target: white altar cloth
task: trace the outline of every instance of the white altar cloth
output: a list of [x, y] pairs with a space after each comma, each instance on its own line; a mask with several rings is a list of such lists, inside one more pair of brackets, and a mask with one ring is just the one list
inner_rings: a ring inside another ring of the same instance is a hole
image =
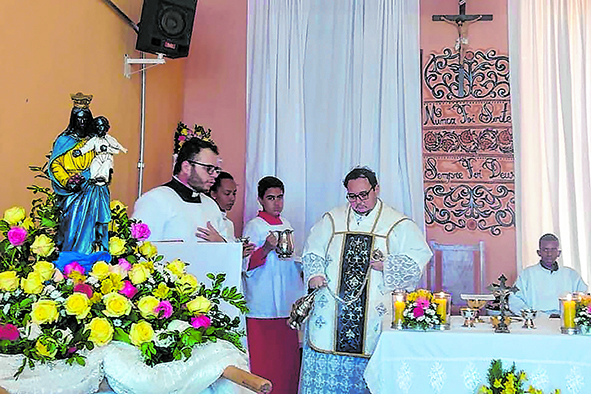
[[501, 359], [505, 369], [515, 362], [518, 371], [524, 369], [529, 379], [526, 389], [531, 384], [545, 392], [558, 388], [565, 394], [591, 394], [591, 337], [578, 335], [571, 336], [560, 333], [560, 320], [538, 317], [535, 321], [537, 329], [531, 330], [523, 329], [520, 320], [510, 325], [511, 334], [496, 334], [488, 321], [489, 317], [484, 317], [485, 323], [478, 323], [475, 328], [462, 328], [463, 318], [453, 315], [451, 322], [451, 331], [399, 331], [388, 328], [383, 331], [376, 348], [365, 370], [364, 377], [372, 394], [448, 394], [475, 393], [478, 387], [486, 382], [487, 371], [492, 359]]

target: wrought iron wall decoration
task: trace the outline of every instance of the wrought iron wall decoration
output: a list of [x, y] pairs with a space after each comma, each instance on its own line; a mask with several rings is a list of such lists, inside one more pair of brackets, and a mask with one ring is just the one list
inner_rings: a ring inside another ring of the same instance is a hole
[[514, 191], [502, 184], [491, 187], [484, 185], [477, 185], [473, 186], [462, 184], [447, 189], [442, 185], [437, 184], [426, 188], [425, 193], [425, 219], [427, 225], [436, 224], [442, 225], [447, 233], [458, 229], [462, 229], [487, 231], [494, 236], [500, 236], [502, 228], [513, 227], [515, 223], [515, 206]]
[[[466, 52], [461, 64], [459, 52], [455, 52], [450, 48], [445, 48], [442, 54], [431, 54], [428, 62], [424, 69], [424, 83], [435, 99], [445, 99], [486, 98], [490, 99], [499, 98], [506, 98], [510, 96], [508, 55], [498, 55], [496, 50], [492, 49], [485, 52], [480, 50]], [[464, 87], [460, 90], [460, 80]]]

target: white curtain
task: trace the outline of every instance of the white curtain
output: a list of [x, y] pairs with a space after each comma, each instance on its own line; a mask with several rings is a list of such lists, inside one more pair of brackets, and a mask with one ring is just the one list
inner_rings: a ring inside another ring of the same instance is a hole
[[294, 225], [299, 248], [313, 224], [327, 211], [346, 202], [342, 180], [345, 174], [356, 165], [367, 165], [378, 174], [382, 200], [413, 218], [420, 226], [424, 225], [423, 207], [419, 27], [419, 2], [406, 0], [249, 0], [247, 57], [247, 142], [245, 220], [251, 219], [258, 210], [256, 185], [261, 176], [274, 175], [285, 181], [286, 189], [284, 216]]
[[509, 33], [513, 120], [515, 140], [518, 253], [518, 269], [537, 263], [538, 238], [544, 233], [553, 232], [560, 238], [563, 264], [579, 271], [588, 285], [591, 278], [591, 210], [589, 203], [591, 196], [590, 158], [591, 150], [590, 124], [591, 120], [591, 0], [509, 0]]

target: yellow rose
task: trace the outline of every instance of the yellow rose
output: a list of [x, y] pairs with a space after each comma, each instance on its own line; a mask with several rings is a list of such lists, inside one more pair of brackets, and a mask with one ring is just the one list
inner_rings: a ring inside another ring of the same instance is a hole
[[32, 219], [30, 218], [26, 218], [22, 223], [22, 227], [26, 229], [26, 230], [30, 230], [34, 227], [34, 223]]
[[188, 288], [191, 292], [196, 290], [198, 288], [199, 284], [199, 283], [197, 279], [194, 275], [188, 273], [183, 275], [182, 275], [178, 281], [176, 283], [181, 286], [185, 288]]
[[29, 273], [26, 279], [21, 279], [21, 287], [25, 293], [30, 294], [40, 294], [43, 290], [43, 285], [40, 274], [34, 271]]
[[58, 351], [58, 345], [56, 341], [50, 338], [43, 338], [37, 340], [35, 346], [36, 351], [42, 356], [53, 359]]
[[102, 297], [106, 309], [102, 312], [107, 316], [112, 317], [118, 317], [129, 314], [132, 305], [130, 301], [124, 296], [118, 293], [108, 293]]
[[5, 291], [13, 291], [17, 289], [19, 285], [20, 280], [17, 276], [16, 271], [7, 271], [0, 273], [0, 290]]
[[124, 205], [121, 201], [117, 200], [114, 200], [110, 201], [110, 210], [113, 211], [118, 211], [120, 210], [125, 211], [127, 210], [127, 206]]
[[137, 306], [140, 311], [141, 315], [145, 318], [150, 318], [158, 316], [154, 311], [160, 302], [158, 299], [152, 296], [144, 296], [138, 301]]
[[149, 271], [144, 265], [140, 264], [134, 264], [132, 268], [128, 273], [128, 275], [132, 283], [135, 285], [142, 283], [148, 278], [150, 274]]
[[42, 257], [46, 257], [52, 254], [55, 249], [55, 244], [50, 238], [43, 234], [37, 236], [31, 246], [31, 251], [36, 254]]
[[206, 314], [211, 308], [211, 302], [206, 298], [202, 296], [197, 296], [196, 298], [186, 304], [189, 311], [195, 314]]
[[154, 270], [154, 265], [152, 261], [146, 260], [144, 260], [140, 262], [139, 263], [148, 269], [149, 273], [152, 273]]
[[101, 280], [107, 277], [110, 273], [110, 267], [106, 262], [102, 261], [97, 261], [93, 266], [90, 275], [100, 280]]
[[90, 330], [90, 335], [88, 339], [96, 345], [99, 346], [103, 346], [107, 344], [111, 341], [113, 336], [114, 330], [111, 324], [108, 319], [104, 318], [95, 317], [86, 325], [86, 329]]
[[98, 292], [94, 292], [92, 296], [89, 301], [90, 301], [91, 304], [95, 304], [101, 301], [102, 299], [102, 295]]
[[65, 309], [67, 314], [76, 316], [76, 318], [80, 320], [86, 317], [90, 311], [91, 307], [91, 303], [86, 294], [78, 292], [75, 292], [66, 299], [65, 304]]
[[131, 340], [132, 344], [139, 347], [142, 343], [148, 342], [152, 340], [154, 336], [154, 332], [152, 326], [146, 320], [142, 320], [137, 323], [132, 323], [130, 331], [129, 336]]
[[4, 215], [3, 220], [7, 222], [8, 224], [12, 225], [16, 225], [25, 218], [26, 215], [25, 210], [23, 207], [15, 206], [14, 207], [7, 209], [4, 213]]
[[143, 241], [139, 248], [139, 251], [144, 257], [149, 258], [154, 257], [157, 253], [157, 249], [152, 243], [148, 241]]
[[33, 271], [38, 273], [42, 281], [46, 281], [52, 279], [55, 270], [55, 266], [51, 263], [46, 261], [38, 261], [33, 267]]
[[36, 302], [32, 305], [31, 318], [33, 323], [41, 325], [42, 324], [51, 323], [57, 321], [59, 315], [56, 302], [52, 300], [43, 299]]
[[185, 263], [178, 259], [176, 259], [168, 264], [167, 263], [167, 268], [175, 275], [179, 277], [185, 272]]
[[161, 299], [165, 299], [167, 298], [170, 291], [170, 289], [167, 285], [163, 283], [159, 283], [158, 287], [153, 291], [153, 295]]
[[122, 239], [118, 237], [111, 237], [109, 240], [109, 253], [114, 256], [118, 256], [124, 253], [125, 251], [125, 241]]

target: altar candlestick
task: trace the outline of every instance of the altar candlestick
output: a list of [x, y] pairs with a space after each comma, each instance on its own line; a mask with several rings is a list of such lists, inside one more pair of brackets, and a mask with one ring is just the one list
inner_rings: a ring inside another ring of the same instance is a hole
[[572, 300], [569, 296], [567, 299], [563, 301], [564, 319], [564, 327], [567, 328], [575, 328], [575, 321], [574, 323], [576, 308], [576, 301]]
[[395, 300], [394, 307], [395, 313], [394, 320], [394, 324], [399, 324], [402, 320], [403, 316], [403, 312], [405, 308], [405, 303], [402, 299], [402, 297], [399, 298], [398, 295]]
[[437, 305], [436, 313], [439, 315], [441, 320], [441, 324], [445, 324], [446, 323], [447, 309], [447, 301], [446, 299], [442, 297], [443, 298], [435, 298], [434, 301]]

